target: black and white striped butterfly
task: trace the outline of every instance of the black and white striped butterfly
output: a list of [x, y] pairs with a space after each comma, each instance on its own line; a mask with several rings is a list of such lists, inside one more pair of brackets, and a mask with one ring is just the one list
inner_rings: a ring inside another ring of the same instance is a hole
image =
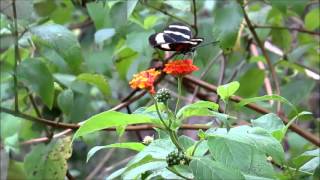
[[156, 48], [166, 51], [174, 51], [178, 52], [185, 53], [192, 51], [194, 51], [195, 47], [199, 45], [203, 40], [203, 38], [193, 38], [191, 29], [187, 26], [181, 23], [174, 23], [165, 28], [163, 32], [153, 34], [149, 37], [149, 41], [150, 45]]

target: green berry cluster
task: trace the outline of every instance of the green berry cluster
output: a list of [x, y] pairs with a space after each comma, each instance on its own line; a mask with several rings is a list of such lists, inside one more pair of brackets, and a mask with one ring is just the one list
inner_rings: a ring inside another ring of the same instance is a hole
[[178, 165], [188, 165], [190, 162], [190, 158], [187, 157], [184, 153], [180, 152], [172, 151], [174, 152], [169, 153], [167, 157], [166, 156], [166, 161], [169, 167], [171, 166]]
[[159, 89], [155, 97], [157, 101], [157, 102], [161, 102], [165, 103], [167, 100], [171, 98], [171, 96], [169, 90], [165, 88], [161, 88], [160, 91]]

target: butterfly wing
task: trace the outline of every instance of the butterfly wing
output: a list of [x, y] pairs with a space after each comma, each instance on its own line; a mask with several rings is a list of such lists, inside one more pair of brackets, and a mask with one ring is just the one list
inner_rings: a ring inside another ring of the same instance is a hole
[[187, 26], [184, 25], [180, 23], [179, 23], [170, 24], [170, 25], [164, 29], [163, 33], [167, 34], [168, 35], [172, 38], [177, 42], [187, 41], [191, 39], [192, 35], [191, 29]]
[[192, 32], [190, 28], [180, 23], [174, 23], [165, 28], [163, 32], [154, 34], [149, 37], [149, 42], [153, 47], [166, 51], [170, 51], [187, 52], [192, 50], [192, 48], [200, 44], [203, 40], [202, 38], [191, 38], [192, 36]]

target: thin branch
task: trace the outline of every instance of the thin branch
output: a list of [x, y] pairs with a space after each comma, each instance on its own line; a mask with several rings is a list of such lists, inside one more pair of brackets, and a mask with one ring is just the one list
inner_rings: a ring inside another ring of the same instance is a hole
[[[280, 95], [280, 87], [277, 75], [276, 74], [275, 70], [273, 66], [270, 58], [266, 50], [265, 49], [263, 44], [257, 34], [246, 12], [243, 6], [241, 6], [244, 16], [246, 22], [248, 27], [254, 38], [261, 50], [263, 55], [264, 55], [268, 65], [269, 69], [271, 73], [271, 75], [275, 85], [276, 94], [279, 95]], [[281, 106], [280, 101], [278, 104], [277, 111], [280, 112], [281, 110]]]
[[[227, 58], [225, 54], [224, 53], [221, 59], [220, 70], [220, 72], [218, 82], [218, 86], [222, 85], [223, 84], [224, 76], [225, 76], [226, 64], [227, 59], [225, 58]], [[220, 98], [218, 95], [215, 102], [219, 104]]]
[[[218, 58], [221, 54], [221, 50], [217, 55], [218, 56], [216, 56], [206, 65], [206, 69], [201, 73], [199, 78], [202, 79], [204, 78], [209, 71], [213, 65], [214, 63]], [[196, 94], [199, 92], [200, 88], [201, 87], [197, 86], [196, 87], [193, 93], [191, 98], [191, 102], [194, 102]]]
[[[127, 126], [125, 130], [126, 131], [152, 131], [156, 130], [153, 128], [160, 128], [157, 126], [152, 125], [148, 124], [144, 124], [146, 125]], [[206, 130], [212, 127], [211, 126], [194, 124], [182, 124], [180, 128], [178, 129], [185, 130], [201, 130], [199, 129]], [[29, 145], [38, 143], [47, 142], [49, 139], [46, 137], [40, 137], [42, 138], [37, 138], [26, 141], [21, 143], [21, 145]], [[53, 138], [59, 138], [66, 135], [74, 131], [72, 129], [68, 129], [66, 130], [54, 135]], [[104, 131], [116, 131], [116, 128], [106, 128], [108, 129], [104, 129]]]
[[95, 167], [91, 172], [85, 179], [86, 180], [91, 180], [95, 178], [93, 177], [97, 177], [96, 176], [101, 170], [104, 166], [104, 165], [112, 156], [116, 149], [114, 148], [111, 149], [107, 152], [103, 158]]
[[133, 157], [134, 156], [130, 156], [118, 162], [114, 163], [110, 166], [106, 168], [103, 172], [105, 173], [109, 172], [118, 167], [130, 161]]
[[252, 24], [253, 28], [268, 29], [275, 29], [282, 30], [297, 31], [297, 32], [309, 34], [314, 35], [320, 36], [320, 32], [314, 31], [310, 31], [303, 28], [287, 27], [283, 26], [279, 26], [265, 25], [258, 25], [254, 24], [253, 26]]
[[194, 37], [197, 37], [198, 33], [197, 20], [197, 13], [196, 4], [196, 0], [192, 0], [193, 4], [193, 15], [194, 19], [192, 27], [194, 28], [195, 32]]
[[[320, 140], [318, 137], [307, 131], [306, 131], [295, 124], [291, 124], [289, 127], [289, 129], [290, 129], [306, 139], [315, 145], [320, 146]], [[192, 76], [188, 76], [190, 75], [184, 77], [185, 84], [186, 83], [193, 83], [198, 85], [202, 87], [203, 88], [216, 93], [217, 91], [217, 87], [206, 82], [198, 79]], [[252, 109], [252, 110], [262, 114], [267, 114], [272, 112], [268, 110], [255, 104], [250, 103], [250, 104], [245, 105], [245, 107]], [[237, 96], [231, 96], [230, 99], [231, 101], [235, 102], [239, 102], [243, 99], [241, 97]], [[282, 121], [286, 124], [288, 123], [288, 119], [285, 117], [281, 117]]]
[[228, 83], [234, 80], [240, 71], [246, 63], [245, 59], [244, 61], [243, 59], [238, 66], [237, 64], [237, 66], [234, 70], [230, 77], [227, 81]]
[[49, 120], [32, 116], [29, 115], [21, 112], [17, 112], [13, 110], [7, 108], [1, 107], [0, 108], [0, 112], [4, 112], [12, 115], [18, 117], [35, 122], [41, 123], [43, 124], [57, 128], [64, 129], [70, 128], [71, 129], [78, 129], [79, 127], [79, 125], [75, 124], [62, 123]]
[[[29, 95], [28, 94], [32, 107], [33, 105], [33, 108], [35, 111], [38, 118], [42, 118], [41, 113], [38, 107], [37, 106], [32, 94], [33, 93], [30, 93], [28, 88], [26, 88]], [[46, 136], [48, 137], [49, 141], [50, 142], [53, 136], [53, 132], [51, 131], [50, 131], [49, 127], [46, 126], [44, 130], [45, 130]]]
[[19, 50], [19, 46], [18, 42], [19, 40], [17, 19], [16, 3], [15, 0], [12, 0], [13, 15], [14, 19], [14, 33], [15, 39], [14, 48], [15, 56], [14, 73], [13, 77], [14, 81], [14, 93], [15, 111], [18, 112], [19, 110], [19, 105], [18, 88], [17, 69], [18, 64], [21, 60], [21, 58]]
[[146, 2], [145, 3], [141, 3], [148, 7], [155, 10], [160, 12], [170, 17], [186, 24], [190, 26], [192, 26], [189, 22], [181, 18], [176, 16], [169, 13], [163, 9], [162, 9], [152, 6]]

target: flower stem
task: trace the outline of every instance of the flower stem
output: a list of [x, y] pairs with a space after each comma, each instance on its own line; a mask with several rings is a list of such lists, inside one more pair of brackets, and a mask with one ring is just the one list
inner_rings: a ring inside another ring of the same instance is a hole
[[173, 121], [171, 112], [169, 110], [168, 106], [168, 102], [166, 102], [165, 108], [169, 121], [169, 127], [171, 130], [172, 121]]
[[182, 93], [181, 90], [182, 92], [182, 77], [179, 76], [178, 79], [178, 97], [175, 108], [175, 114], [176, 114], [179, 107], [180, 99], [180, 97]]
[[155, 102], [156, 111], [158, 115], [160, 120], [165, 127], [166, 129], [170, 129], [169, 128], [163, 119], [159, 110], [158, 104], [155, 98], [153, 96], [154, 104]]
[[171, 140], [177, 148], [179, 151], [183, 151], [183, 149], [179, 143], [177, 137], [176, 133], [168, 126], [167, 125], [162, 117], [160, 112], [159, 109], [156, 99], [153, 96], [153, 98], [155, 105], [157, 113], [159, 117], [159, 118], [167, 131], [169, 132], [169, 135]]
[[191, 154], [191, 156], [194, 156], [196, 150], [200, 144], [201, 144], [202, 140], [199, 140], [196, 144]]

